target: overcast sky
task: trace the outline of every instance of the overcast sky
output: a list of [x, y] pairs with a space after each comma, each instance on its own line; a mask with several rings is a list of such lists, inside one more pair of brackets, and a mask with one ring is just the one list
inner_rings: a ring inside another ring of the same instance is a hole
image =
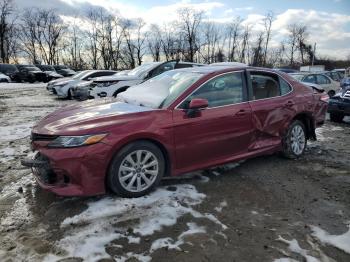
[[155, 23], [162, 24], [176, 19], [176, 11], [178, 8], [188, 6], [205, 12], [207, 19], [223, 23], [231, 21], [233, 17], [240, 15], [245, 20], [244, 23], [250, 23], [257, 29], [261, 26], [263, 15], [270, 10], [276, 15], [276, 19], [273, 25], [273, 31], [274, 37], [272, 43], [277, 45], [282, 38], [286, 35], [286, 25], [293, 23], [303, 23], [307, 25], [310, 32], [310, 38], [311, 42], [317, 42], [318, 52], [331, 57], [344, 58], [350, 55], [350, 0], [240, 0], [219, 0], [215, 1], [205, 0], [184, 0], [180, 1], [170, 0], [14, 0], [19, 8], [23, 8], [35, 6], [45, 8], [55, 8], [59, 14], [66, 16], [75, 16], [85, 12], [85, 11], [94, 6], [101, 6], [113, 13], [118, 13], [127, 18], [135, 18], [140, 17], [149, 23]]

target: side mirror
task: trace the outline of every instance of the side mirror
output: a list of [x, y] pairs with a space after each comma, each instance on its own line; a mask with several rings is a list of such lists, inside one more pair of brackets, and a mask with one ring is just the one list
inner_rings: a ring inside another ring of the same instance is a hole
[[196, 117], [198, 114], [200, 109], [203, 109], [208, 107], [208, 100], [206, 99], [199, 98], [195, 98], [191, 100], [189, 104], [188, 109], [186, 112], [186, 115], [191, 118]]
[[206, 108], [208, 107], [208, 100], [206, 99], [199, 98], [195, 98], [190, 101], [189, 106], [189, 107], [187, 108], [196, 110]]

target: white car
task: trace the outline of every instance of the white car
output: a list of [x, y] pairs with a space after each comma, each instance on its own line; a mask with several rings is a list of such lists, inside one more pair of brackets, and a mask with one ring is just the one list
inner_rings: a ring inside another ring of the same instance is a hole
[[8, 76], [2, 73], [0, 73], [0, 82], [4, 82], [8, 83], [11, 82], [11, 78]]
[[130, 71], [126, 75], [125, 73], [121, 73], [108, 77], [98, 78], [94, 79], [91, 85], [91, 89], [89, 95], [90, 98], [115, 97], [120, 93], [124, 91], [130, 87], [141, 83], [162, 73], [173, 69], [190, 67], [203, 66], [203, 64], [192, 63], [186, 62], [181, 62], [174, 60], [173, 61], [163, 62], [155, 62], [145, 63], [138, 67]]
[[83, 85], [90, 84], [91, 79], [95, 78], [95, 77], [111, 75], [116, 73], [116, 71], [108, 70], [86, 70], [77, 74], [70, 78], [64, 78], [52, 81], [51, 80], [47, 86], [47, 89], [58, 96], [60, 98], [70, 98], [73, 96], [72, 89], [73, 88], [77, 86]]
[[290, 76], [301, 82], [308, 83], [318, 84], [330, 97], [334, 95], [339, 91], [340, 87], [340, 83], [331, 79], [331, 78], [326, 75], [322, 73], [291, 73]]

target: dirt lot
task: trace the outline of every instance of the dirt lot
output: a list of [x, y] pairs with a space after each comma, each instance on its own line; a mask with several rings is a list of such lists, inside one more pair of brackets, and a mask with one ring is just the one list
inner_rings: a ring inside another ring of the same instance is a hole
[[303, 158], [294, 161], [285, 159], [277, 155], [257, 158], [191, 174], [179, 179], [169, 179], [162, 182], [162, 186], [150, 195], [136, 199], [123, 199], [110, 195], [87, 198], [61, 198], [40, 189], [36, 184], [29, 170], [21, 167], [19, 160], [30, 153], [28, 136], [33, 123], [56, 108], [74, 101], [61, 101], [48, 94], [43, 85], [34, 84], [9, 88], [0, 85], [0, 261], [54, 261], [62, 259], [66, 261], [229, 261], [340, 261], [350, 261], [350, 122], [338, 124], [328, 122], [317, 131], [319, 140], [308, 145], [307, 151]]

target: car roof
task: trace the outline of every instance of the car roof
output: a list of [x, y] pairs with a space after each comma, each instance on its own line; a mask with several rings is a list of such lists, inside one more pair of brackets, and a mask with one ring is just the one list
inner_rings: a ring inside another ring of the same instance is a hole
[[181, 71], [191, 72], [204, 74], [217, 73], [223, 73], [233, 71], [239, 71], [248, 69], [251, 70], [262, 71], [274, 73], [284, 73], [282, 72], [276, 72], [276, 71], [269, 68], [256, 67], [246, 66], [238, 66], [218, 65], [213, 66], [211, 65], [207, 65], [198, 67], [193, 67], [178, 69], [174, 70]]

